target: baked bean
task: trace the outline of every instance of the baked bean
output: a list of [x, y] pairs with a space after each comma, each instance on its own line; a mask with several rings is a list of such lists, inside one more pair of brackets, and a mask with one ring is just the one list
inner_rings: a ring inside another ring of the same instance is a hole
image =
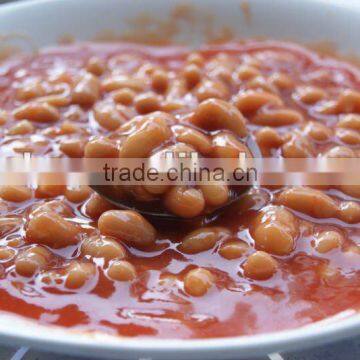
[[259, 130], [256, 134], [256, 141], [260, 148], [263, 155], [266, 156], [270, 155], [270, 149], [275, 148], [279, 148], [283, 143], [283, 139], [281, 135], [274, 129], [269, 127], [263, 127], [263, 128]]
[[205, 207], [205, 201], [204, 197], [202, 193], [199, 189], [186, 187], [187, 186], [173, 186], [165, 195], [165, 199], [164, 201], [165, 207], [173, 213], [181, 217], [186, 218], [192, 218], [197, 216], [201, 214]]
[[106, 138], [97, 138], [90, 141], [85, 145], [84, 152], [84, 156], [87, 158], [118, 158], [119, 156], [119, 151], [116, 145], [111, 141]]
[[186, 82], [187, 87], [190, 89], [194, 88], [201, 80], [202, 78], [202, 71], [200, 67], [194, 64], [189, 64], [184, 68], [183, 72], [183, 76]]
[[340, 113], [338, 103], [337, 101], [330, 100], [328, 101], [324, 101], [319, 103], [316, 107], [316, 111], [323, 115], [333, 115], [338, 114]]
[[261, 74], [258, 68], [249, 65], [243, 64], [245, 65], [241, 65], [235, 70], [234, 75], [235, 79], [237, 79], [241, 81], [245, 81], [250, 80], [260, 75]]
[[64, 194], [67, 200], [74, 203], [79, 203], [84, 201], [89, 198], [90, 194], [91, 196], [92, 190], [87, 186], [82, 186], [72, 187], [68, 186], [66, 189], [65, 194]]
[[72, 92], [72, 102], [79, 105], [84, 106], [90, 106], [94, 104], [98, 100], [100, 96], [100, 82], [98, 78], [92, 74], [86, 72], [80, 79], [76, 85]]
[[220, 132], [213, 137], [213, 147], [211, 155], [215, 158], [238, 158], [240, 153], [244, 153], [249, 159], [253, 156], [247, 146], [238, 140], [233, 134], [224, 132]]
[[210, 153], [212, 149], [212, 143], [208, 136], [198, 130], [188, 127], [180, 125], [176, 125], [171, 129], [174, 131], [177, 141], [185, 143], [193, 146], [196, 150], [205, 155]]
[[191, 296], [198, 297], [204, 296], [209, 290], [213, 285], [214, 281], [214, 277], [210, 271], [206, 269], [202, 268], [197, 268], [190, 271], [185, 275], [184, 282], [184, 288], [187, 294]]
[[173, 100], [169, 99], [171, 100], [166, 100], [162, 102], [162, 111], [167, 113], [178, 112], [186, 107], [184, 101]]
[[283, 144], [282, 149], [282, 155], [286, 158], [304, 158], [313, 157], [314, 153], [314, 149], [312, 145], [305, 137], [298, 133], [292, 133], [288, 141]]
[[182, 241], [178, 249], [184, 253], [190, 254], [194, 254], [209, 250], [213, 248], [217, 243], [229, 237], [231, 234], [229, 230], [225, 228], [219, 227], [205, 227], [193, 231], [186, 236]]
[[111, 260], [115, 258], [122, 259], [126, 256], [126, 252], [123, 246], [113, 239], [105, 236], [94, 236], [84, 241], [81, 246], [81, 253], [84, 255], [88, 255], [92, 257], [103, 258], [107, 261]]
[[79, 241], [78, 236], [80, 230], [78, 226], [71, 222], [66, 220], [60, 215], [54, 212], [48, 211], [50, 212], [41, 212], [36, 214], [29, 220], [26, 231], [26, 236], [28, 241], [40, 244], [46, 245], [52, 248], [60, 248], [75, 244]]
[[340, 95], [337, 102], [337, 113], [360, 113], [360, 92], [353, 90], [348, 89], [348, 90], [343, 91]]
[[32, 217], [38, 214], [46, 212], [54, 212], [62, 216], [63, 217], [71, 217], [73, 214], [71, 208], [61, 200], [51, 200], [53, 201], [48, 201], [40, 205], [35, 207], [31, 214]]
[[248, 91], [243, 91], [238, 94], [235, 99], [234, 102], [235, 105], [242, 114], [247, 115], [253, 113], [257, 111], [262, 107], [266, 105], [274, 105], [279, 106], [284, 105], [280, 97], [276, 95], [265, 92], [256, 91], [250, 90], [246, 90]]
[[340, 128], [350, 129], [358, 131], [360, 131], [360, 115], [358, 114], [348, 114], [340, 117], [340, 119], [336, 126]]
[[41, 246], [37, 245], [27, 249], [18, 255], [15, 260], [15, 268], [16, 272], [22, 276], [29, 277], [33, 276], [37, 272], [42, 269], [46, 267], [49, 262], [51, 258], [51, 254], [49, 250]]
[[99, 123], [99, 125], [108, 130], [113, 131], [120, 127], [120, 125], [126, 121], [125, 117], [118, 111], [115, 104], [109, 103], [102, 103], [96, 105], [94, 109], [94, 116], [95, 120]]
[[360, 204], [356, 202], [350, 201], [341, 203], [339, 210], [339, 214], [338, 217], [343, 221], [347, 223], [353, 224], [360, 223]]
[[340, 128], [336, 130], [336, 136], [344, 143], [351, 145], [356, 145], [360, 144], [360, 132], [358, 132], [354, 130], [348, 129]]
[[8, 120], [9, 116], [8, 112], [0, 108], [0, 126], [5, 124]]
[[36, 102], [30, 102], [21, 106], [14, 110], [13, 114], [16, 119], [21, 120], [28, 120], [41, 123], [52, 122], [57, 122], [60, 118], [60, 114], [58, 110], [54, 107], [46, 103]]
[[69, 289], [76, 289], [80, 288], [85, 285], [88, 280], [95, 276], [96, 272], [95, 264], [89, 263], [76, 261], [72, 261], [66, 270], [66, 274], [65, 287]]
[[167, 123], [166, 119], [160, 116], [154, 116], [144, 123], [140, 129], [129, 136], [125, 140], [121, 145], [119, 157], [124, 158], [144, 158], [150, 155], [151, 151], [155, 149], [162, 144], [172, 136], [172, 133]]
[[304, 103], [307, 104], [311, 105], [316, 103], [322, 100], [326, 97], [326, 92], [322, 89], [317, 87], [309, 86], [302, 86], [297, 88], [294, 94], [294, 97]]
[[275, 255], [285, 255], [290, 254], [293, 249], [295, 244], [295, 240], [298, 235], [298, 225], [296, 219], [289, 211], [282, 207], [274, 206], [268, 206], [261, 211], [259, 215], [255, 219], [251, 233], [255, 241], [256, 247], [259, 249]]
[[161, 106], [161, 100], [160, 98], [157, 94], [150, 92], [146, 93], [143, 93], [136, 96], [134, 100], [134, 104], [135, 108], [139, 114], [146, 114], [160, 110]]
[[60, 125], [59, 135], [71, 135], [79, 132], [80, 130], [79, 126], [75, 123], [71, 121], [67, 120], [66, 120]]
[[181, 110], [184, 110], [186, 105], [184, 101], [182, 100], [175, 100], [177, 99], [172, 100], [171, 97], [168, 97], [166, 101], [165, 99], [162, 103], [162, 112], [167, 113], [170, 115], [172, 113], [180, 113]]
[[159, 93], [163, 93], [167, 90], [169, 83], [169, 77], [168, 73], [162, 70], [158, 69], [152, 73], [151, 78], [151, 83], [153, 90]]
[[29, 79], [26, 81], [17, 88], [16, 94], [16, 98], [21, 101], [28, 101], [38, 97], [46, 95], [46, 91], [44, 86], [42, 82], [38, 79]]
[[312, 216], [316, 218], [330, 218], [335, 216], [337, 212], [338, 208], [337, 204], [330, 196], [326, 195], [323, 191], [306, 187], [299, 187], [301, 186], [287, 189], [281, 192], [277, 200], [279, 204], [284, 205], [292, 209], [306, 214]]
[[257, 251], [257, 252], [249, 256], [244, 265], [244, 272], [245, 276], [250, 278], [254, 280], [266, 280], [272, 277], [275, 273], [277, 269], [277, 263], [275, 259], [270, 255], [265, 252], [261, 251]]
[[90, 73], [91, 73], [96, 76], [100, 76], [105, 72], [106, 68], [106, 62], [101, 59], [97, 57], [91, 57], [88, 61], [86, 67], [87, 71]]
[[225, 184], [213, 184], [209, 185], [200, 185], [199, 187], [203, 194], [204, 199], [207, 206], [212, 206], [217, 207], [223, 205], [227, 203], [229, 198], [229, 189], [227, 185]]
[[22, 202], [28, 200], [32, 197], [32, 191], [29, 187], [23, 186], [1, 186], [0, 189], [0, 197], [4, 200], [14, 202]]
[[238, 259], [248, 252], [250, 248], [248, 244], [243, 241], [236, 240], [234, 241], [229, 241], [222, 244], [219, 250], [219, 254], [224, 258], [228, 260]]
[[203, 101], [197, 108], [191, 120], [194, 125], [207, 130], [217, 130], [224, 129], [229, 130], [241, 137], [246, 136], [247, 132], [245, 119], [239, 111], [232, 105], [222, 100], [216, 99], [208, 99], [210, 100]]
[[324, 153], [324, 156], [330, 158], [352, 158], [356, 156], [353, 150], [347, 147], [343, 146], [335, 146]]
[[10, 128], [8, 131], [8, 135], [24, 135], [33, 133], [35, 130], [35, 128], [31, 122], [27, 120], [21, 120]]
[[303, 116], [298, 111], [290, 109], [275, 109], [271, 110], [267, 110], [266, 112], [261, 112], [256, 115], [251, 120], [251, 122], [257, 125], [270, 126], [278, 127], [279, 126], [286, 126], [293, 125], [300, 122], [303, 122]]
[[107, 211], [114, 209], [114, 205], [113, 205], [109, 202], [96, 193], [93, 193], [85, 204], [85, 212], [90, 218], [95, 219], [99, 218], [101, 215]]
[[107, 273], [109, 277], [113, 280], [120, 281], [131, 281], [135, 279], [137, 275], [135, 267], [129, 262], [124, 260], [114, 260], [110, 265]]
[[36, 190], [36, 196], [42, 198], [50, 198], [59, 196], [64, 194], [66, 187], [65, 185], [55, 185], [39, 184]]
[[98, 221], [98, 227], [102, 235], [110, 236], [118, 238], [131, 245], [140, 247], [150, 245], [154, 243], [156, 239], [156, 230], [148, 221], [139, 214], [133, 211], [121, 210], [110, 210], [101, 215]]
[[202, 80], [194, 89], [194, 94], [200, 103], [208, 99], [227, 99], [229, 96], [229, 89], [220, 81], [206, 80]]
[[127, 106], [131, 105], [133, 102], [136, 95], [136, 93], [132, 90], [127, 88], [123, 88], [118, 90], [113, 93], [113, 100], [117, 103]]
[[137, 92], [143, 91], [145, 88], [145, 84], [144, 80], [136, 78], [131, 78], [121, 75], [117, 76], [114, 76], [106, 79], [102, 82], [101, 87], [103, 91], [108, 92], [109, 92], [120, 89], [127, 88]]
[[360, 113], [360, 92], [353, 90], [347, 89], [341, 93], [336, 101], [328, 101], [322, 104], [318, 107], [318, 111], [323, 114], [330, 115], [339, 114]]
[[270, 84], [274, 86], [280, 90], [288, 90], [293, 88], [294, 86], [294, 82], [291, 77], [284, 73], [275, 72], [270, 76], [268, 80], [269, 80]]
[[15, 250], [5, 246], [0, 246], [0, 262], [12, 260], [11, 259], [15, 256], [16, 252]]
[[84, 141], [77, 139], [67, 139], [60, 143], [59, 147], [60, 151], [66, 155], [71, 158], [83, 158], [85, 153], [85, 145]]
[[64, 93], [62, 94], [54, 94], [41, 97], [36, 99], [36, 101], [42, 103], [46, 103], [51, 106], [56, 107], [63, 107], [67, 106], [71, 104], [71, 99], [68, 94]]
[[316, 250], [320, 253], [326, 253], [337, 248], [341, 247], [341, 246], [343, 242], [343, 237], [339, 232], [335, 231], [327, 231], [320, 234], [319, 235], [316, 240], [316, 244], [315, 246]]
[[304, 130], [304, 132], [310, 136], [313, 139], [317, 141], [325, 141], [329, 140], [332, 135], [332, 130], [328, 127], [325, 125], [318, 122], [309, 122], [306, 126]]
[[291, 235], [288, 230], [283, 228], [281, 223], [273, 222], [265, 224], [261, 224], [257, 226], [254, 232], [254, 237], [257, 248], [264, 250], [272, 254], [279, 255], [286, 255], [290, 254], [294, 246], [294, 239]]

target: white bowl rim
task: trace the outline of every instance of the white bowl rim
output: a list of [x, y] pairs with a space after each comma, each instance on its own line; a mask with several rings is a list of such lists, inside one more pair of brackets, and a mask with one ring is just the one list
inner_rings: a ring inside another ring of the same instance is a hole
[[[14, 323], [15, 327], [11, 329], [6, 328], [6, 325], [0, 324], [0, 342], [20, 343], [33, 346], [51, 349], [55, 346], [66, 346], [74, 349], [99, 350], [109, 351], [122, 350], [130, 352], [149, 351], [159, 354], [175, 349], [178, 354], [185, 355], [190, 353], [206, 351], [225, 352], [232, 352], [236, 350], [242, 350], [252, 354], [265, 353], [288, 350], [298, 347], [301, 341], [301, 347], [305, 348], [317, 343], [326, 343], [332, 341], [334, 336], [339, 339], [360, 334], [360, 313], [348, 317], [345, 310], [343, 320], [341, 315], [315, 322], [305, 326], [292, 329], [253, 335], [219, 338], [193, 339], [168, 339], [144, 337], [132, 338], [106, 334], [99, 332], [85, 332], [49, 325], [39, 325], [35, 320], [27, 319], [17, 315], [0, 314], [0, 321], [7, 318]], [[27, 331], [36, 329], [35, 333]], [[21, 324], [20, 328], [15, 325]]]
[[[58, 352], [59, 351], [79, 353], [84, 353], [95, 356], [100, 351], [105, 351], [104, 356], [115, 351], [125, 351], [129, 353], [152, 353], [159, 356], [169, 351], [173, 351], [182, 356], [200, 354], [204, 351], [210, 351], [214, 354], [222, 353], [224, 360], [227, 354], [242, 350], [251, 355], [270, 353], [298, 348], [300, 342], [302, 349], [318, 344], [323, 344], [332, 341], [335, 335], [337, 340], [360, 334], [360, 313], [344, 319], [340, 317], [331, 323], [328, 318], [302, 327], [274, 332], [252, 335], [222, 338], [198, 339], [175, 339], [145, 338], [141, 337], [131, 338], [109, 335], [102, 333], [90, 333], [79, 331], [75, 331], [50, 325], [39, 325], [33, 320], [25, 319], [16, 315], [0, 315], [0, 342], [19, 344], [42, 348]], [[8, 329], [8, 322], [3, 323], [3, 319], [9, 319], [14, 321], [14, 328]], [[21, 326], [15, 326], [18, 319]], [[32, 329], [37, 332], [28, 331]]]

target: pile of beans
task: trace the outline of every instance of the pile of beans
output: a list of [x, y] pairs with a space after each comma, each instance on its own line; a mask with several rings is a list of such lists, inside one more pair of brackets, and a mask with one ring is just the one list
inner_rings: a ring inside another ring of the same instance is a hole
[[[227, 301], [230, 308], [236, 308], [247, 297], [254, 300], [249, 307], [261, 320], [264, 302], [258, 298], [262, 293], [271, 304], [268, 308], [275, 313], [284, 305], [277, 291], [293, 301], [291, 324], [285, 321], [283, 328], [310, 321], [306, 314], [297, 316], [295, 304], [309, 301], [311, 290], [317, 294], [311, 302], [324, 307], [323, 313], [309, 318], [325, 317], [348, 306], [330, 285], [346, 283], [341, 294], [342, 298], [352, 299], [354, 307], [360, 305], [355, 288], [360, 282], [360, 185], [310, 187], [306, 186], [253, 188], [243, 199], [210, 221], [200, 217], [208, 211], [228, 203], [230, 191], [228, 185], [170, 186], [149, 184], [123, 187], [124, 194], [142, 202], [161, 201], [165, 209], [182, 218], [198, 218], [185, 225], [163, 225], [134, 211], [118, 209], [86, 186], [44, 185], [36, 188], [10, 185], [0, 187], [0, 289], [30, 304], [26, 292], [15, 292], [20, 287], [31, 288], [49, 301], [57, 294], [97, 294], [98, 302], [105, 300], [114, 289], [120, 289], [127, 296], [107, 305], [111, 308], [142, 308], [150, 293], [162, 294], [149, 302], [164, 310], [164, 318], [178, 318], [183, 330], [173, 336], [188, 337], [184, 329], [192, 328], [192, 336], [228, 336], [267, 330], [265, 325], [256, 328], [247, 317], [243, 318], [244, 326], [228, 326], [213, 305]], [[49, 50], [0, 68], [3, 79], [0, 83], [0, 156], [14, 156], [29, 152], [36, 156], [52, 156], [76, 158], [150, 158], [169, 150], [176, 152], [197, 152], [201, 158], [232, 158], [243, 152], [252, 156], [244, 141], [247, 136], [254, 137], [264, 157], [304, 158], [309, 157], [358, 157], [360, 153], [360, 82], [355, 70], [341, 63], [331, 63], [306, 50], [284, 44], [249, 42], [241, 45], [208, 47], [196, 52], [118, 44], [106, 45], [84, 44]], [[206, 333], [189, 314], [203, 304], [200, 297], [210, 304], [208, 314], [216, 318], [215, 324], [229, 328]], [[105, 315], [101, 326], [110, 327], [109, 320], [120, 334], [143, 334], [141, 329], [124, 328], [123, 317], [107, 319]], [[97, 328], [95, 317], [80, 300], [76, 305], [89, 316], [88, 329]], [[294, 289], [304, 281], [305, 273], [309, 274], [309, 294]], [[176, 304], [172, 309], [175, 315], [166, 312], [170, 309], [159, 300], [161, 296]], [[66, 324], [73, 314], [70, 309], [62, 314], [60, 324]], [[73, 298], [64, 298], [58, 302], [60, 308], [74, 303]], [[150, 324], [162, 337], [161, 326], [155, 320]], [[318, 295], [326, 291], [334, 295], [333, 299]], [[6, 306], [0, 299], [0, 309]], [[181, 317], [184, 312], [191, 317]]]

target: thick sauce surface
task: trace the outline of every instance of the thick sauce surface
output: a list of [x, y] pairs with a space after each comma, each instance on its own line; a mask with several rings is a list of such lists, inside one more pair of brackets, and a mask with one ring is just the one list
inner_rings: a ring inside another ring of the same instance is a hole
[[[155, 239], [144, 247], [124, 236], [117, 236], [97, 227], [98, 217], [114, 208], [85, 189], [73, 191], [64, 187], [47, 187], [35, 189], [4, 188], [0, 189], [0, 310], [20, 314], [46, 324], [52, 324], [89, 331], [98, 330], [119, 335], [167, 338], [209, 338], [261, 333], [297, 327], [335, 314], [348, 308], [359, 309], [360, 302], [360, 185], [338, 188], [268, 188], [252, 189], [245, 199], [211, 221], [184, 224], [158, 223], [150, 219], [149, 231]], [[192, 118], [199, 104], [210, 99], [219, 99], [238, 109], [243, 116], [247, 129], [255, 138], [264, 156], [303, 157], [327, 156], [338, 157], [360, 157], [360, 80], [358, 70], [337, 61], [321, 57], [295, 45], [249, 41], [250, 42], [205, 47], [196, 53], [178, 48], [156, 48], [127, 44], [82, 44], [47, 50], [30, 57], [15, 59], [0, 66], [0, 156], [15, 156], [30, 151], [35, 156], [90, 156], [88, 144], [97, 139], [106, 139], [105, 157], [121, 150], [125, 140], [121, 127], [136, 116], [161, 111], [172, 115], [171, 131], [180, 124], [200, 131], [210, 144], [210, 155], [226, 142], [226, 133], [193, 126]], [[122, 247], [110, 250], [107, 259], [86, 245], [91, 238], [106, 237]], [[125, 258], [130, 275], [125, 279], [110, 275], [111, 264]], [[203, 227], [215, 232], [214, 239], [202, 246]], [[182, 243], [189, 233], [200, 229], [200, 235], [186, 247]], [[207, 270], [192, 282], [187, 274], [196, 268]], [[51, 107], [44, 110], [24, 109], [25, 104], [45, 104]], [[110, 109], [96, 116], [97, 107], [106, 106]], [[25, 253], [39, 245], [41, 253]], [[260, 252], [261, 258], [250, 257]], [[79, 270], [79, 263], [87, 265]]]

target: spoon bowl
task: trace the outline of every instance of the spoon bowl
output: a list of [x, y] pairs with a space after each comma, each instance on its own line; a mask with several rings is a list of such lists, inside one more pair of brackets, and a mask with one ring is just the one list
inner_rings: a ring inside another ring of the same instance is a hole
[[[146, 202], [127, 198], [125, 200], [123, 194], [119, 191], [117, 191], [121, 185], [92, 185], [91, 183], [90, 187], [101, 196], [114, 205], [121, 209], [128, 210], [133, 210], [138, 212], [145, 216], [161, 220], [178, 221], [185, 221], [194, 220], [194, 218], [189, 219], [187, 218], [182, 218], [174, 214], [167, 211], [164, 207], [160, 199]], [[252, 186], [248, 184], [238, 184], [230, 187], [229, 196], [227, 203], [219, 207], [213, 208], [210, 209], [203, 214], [196, 217], [196, 218], [216, 216], [218, 214], [224, 211], [224, 210], [238, 201], [241, 201], [241, 198]], [[243, 141], [249, 149], [253, 156], [253, 158], [257, 158], [261, 157], [260, 149], [252, 136], [247, 136]]]

